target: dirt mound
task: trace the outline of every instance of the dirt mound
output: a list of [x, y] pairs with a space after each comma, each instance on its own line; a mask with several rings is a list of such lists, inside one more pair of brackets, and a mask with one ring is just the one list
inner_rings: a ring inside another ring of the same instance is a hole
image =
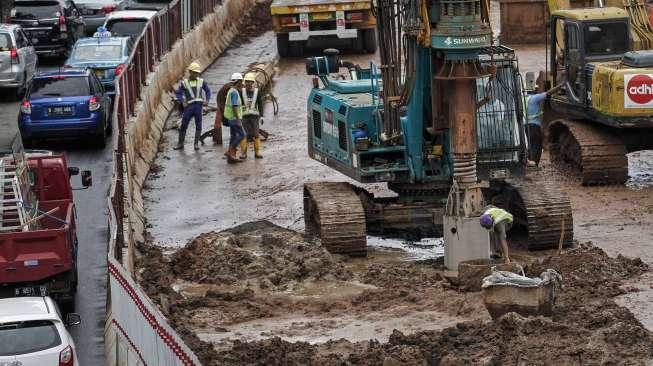
[[288, 286], [308, 279], [315, 280], [326, 278], [344, 280], [351, 278], [352, 274], [327, 251], [317, 244], [305, 242], [298, 233], [276, 227], [265, 221], [254, 224], [248, 224], [248, 228], [238, 228], [218, 233], [214, 232], [200, 235], [172, 257], [172, 272], [177, 278], [192, 282], [228, 285], [234, 285], [245, 282], [263, 289], [283, 290]]
[[464, 322], [440, 331], [426, 331], [408, 335], [395, 330], [387, 343], [370, 342], [352, 343], [345, 341], [316, 345], [304, 343], [290, 343], [277, 338], [251, 343], [236, 342], [230, 351], [221, 354], [212, 364], [321, 365], [338, 365], [342, 364], [363, 365], [453, 365], [470, 364], [561, 365], [618, 363], [623, 364], [641, 364], [653, 358], [653, 335], [642, 326], [627, 309], [617, 306], [611, 298], [625, 291], [619, 287], [622, 281], [647, 271], [647, 266], [639, 260], [621, 257], [610, 258], [601, 250], [590, 245], [584, 245], [530, 267], [527, 271], [537, 273], [543, 268], [555, 268], [561, 272], [566, 280], [553, 317], [523, 317], [514, 313], [506, 314], [495, 322], [485, 321]]
[[270, 10], [270, 6], [273, 0], [257, 0], [255, 6], [243, 20], [238, 34], [232, 42], [230, 47], [234, 48], [246, 42], [251, 38], [259, 36], [268, 31], [272, 31], [272, 16]]

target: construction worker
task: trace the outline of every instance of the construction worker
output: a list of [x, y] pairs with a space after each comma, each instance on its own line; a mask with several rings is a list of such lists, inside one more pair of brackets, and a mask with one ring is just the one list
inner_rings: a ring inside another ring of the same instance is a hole
[[243, 102], [239, 90], [242, 86], [243, 77], [241, 73], [233, 73], [231, 79], [232, 84], [226, 94], [225, 105], [223, 115], [223, 125], [230, 127], [230, 138], [229, 147], [226, 153], [224, 154], [227, 158], [228, 163], [235, 163], [240, 161], [236, 156], [237, 149], [241, 142], [244, 138], [245, 134], [242, 123], [243, 109]]
[[563, 86], [563, 83], [546, 92], [527, 95], [525, 103], [526, 107], [527, 129], [527, 133], [529, 145], [529, 160], [533, 162], [535, 165], [539, 165], [542, 151], [542, 119], [544, 103], [547, 97], [555, 92]]
[[257, 159], [263, 158], [261, 151], [261, 141], [259, 135], [259, 125], [263, 110], [263, 105], [261, 96], [258, 87], [256, 87], [256, 79], [254, 73], [247, 73], [244, 78], [245, 87], [242, 89], [241, 94], [243, 102], [243, 126], [247, 137], [243, 139], [240, 145], [241, 149], [241, 160], [247, 159], [248, 142], [252, 141], [254, 145], [255, 157]]
[[507, 231], [509, 231], [513, 222], [513, 216], [508, 211], [489, 205], [480, 218], [480, 225], [490, 231], [492, 240], [493, 252], [496, 252], [498, 248], [497, 241], [499, 241], [505, 262], [506, 263], [510, 263], [509, 250], [507, 239]]
[[181, 125], [179, 131], [178, 143], [174, 149], [177, 150], [183, 149], [187, 129], [191, 118], [194, 118], [195, 124], [195, 129], [194, 150], [199, 150], [199, 145], [202, 127], [202, 122], [203, 106], [208, 104], [211, 93], [207, 83], [199, 77], [201, 70], [200, 64], [193, 62], [188, 66], [189, 78], [182, 80], [180, 87], [176, 90], [176, 99], [182, 105], [183, 109]]

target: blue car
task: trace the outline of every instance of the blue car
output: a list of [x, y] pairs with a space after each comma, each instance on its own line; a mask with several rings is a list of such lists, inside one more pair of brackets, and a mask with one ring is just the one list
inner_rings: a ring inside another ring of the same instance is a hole
[[71, 55], [65, 63], [66, 68], [90, 68], [100, 80], [109, 94], [113, 96], [115, 92], [114, 80], [124, 70], [132, 48], [133, 42], [130, 37], [92, 37], [78, 40], [71, 51]]
[[58, 139], [64, 137], [71, 137], [84, 139], [91, 138], [95, 145], [104, 147], [107, 134], [111, 127], [111, 99], [93, 71], [86, 70], [64, 70], [56, 72], [42, 72], [37, 74], [29, 85], [27, 93], [21, 104], [18, 119], [19, 128], [25, 145], [30, 146], [34, 140], [47, 139]]

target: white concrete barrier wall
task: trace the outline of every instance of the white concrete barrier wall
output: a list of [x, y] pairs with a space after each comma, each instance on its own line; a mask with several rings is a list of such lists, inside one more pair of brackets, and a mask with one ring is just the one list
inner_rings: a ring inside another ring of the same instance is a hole
[[[122, 264], [113, 258], [117, 234], [116, 219], [113, 211], [110, 216], [110, 247], [108, 260], [109, 276], [108, 312], [105, 333], [106, 365], [200, 365], [198, 359], [169, 325], [162, 314], [133, 279], [134, 263], [134, 249], [137, 243], [144, 243], [145, 213], [142, 192], [142, 187], [156, 155], [165, 122], [173, 106], [172, 92], [184, 75], [186, 66], [197, 59], [205, 69], [226, 49], [237, 32], [240, 21], [257, 0], [225, 0], [192, 29], [188, 29], [190, 18], [189, 12], [191, 0], [183, 0], [181, 20], [184, 31], [188, 31], [159, 62], [154, 72], [147, 76], [147, 85], [143, 87], [136, 111], [136, 117], [129, 120], [125, 127], [125, 163], [122, 168], [125, 173], [124, 192], [125, 216], [123, 220], [123, 234], [126, 246], [123, 251]], [[111, 191], [116, 189], [115, 176]]]

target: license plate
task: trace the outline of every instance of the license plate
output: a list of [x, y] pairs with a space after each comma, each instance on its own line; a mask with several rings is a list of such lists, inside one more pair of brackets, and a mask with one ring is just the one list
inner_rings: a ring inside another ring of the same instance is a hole
[[55, 107], [49, 107], [48, 109], [48, 113], [52, 115], [72, 115], [73, 111], [72, 106], [59, 106]]
[[103, 79], [105, 76], [105, 70], [94, 70], [95, 75], [100, 79]]
[[311, 14], [312, 21], [313, 20], [329, 20], [333, 18], [332, 13], [313, 13], [315, 14]]
[[16, 288], [14, 292], [15, 296], [47, 296], [48, 294], [48, 290], [46, 286], [34, 286], [32, 287], [24, 287]]

